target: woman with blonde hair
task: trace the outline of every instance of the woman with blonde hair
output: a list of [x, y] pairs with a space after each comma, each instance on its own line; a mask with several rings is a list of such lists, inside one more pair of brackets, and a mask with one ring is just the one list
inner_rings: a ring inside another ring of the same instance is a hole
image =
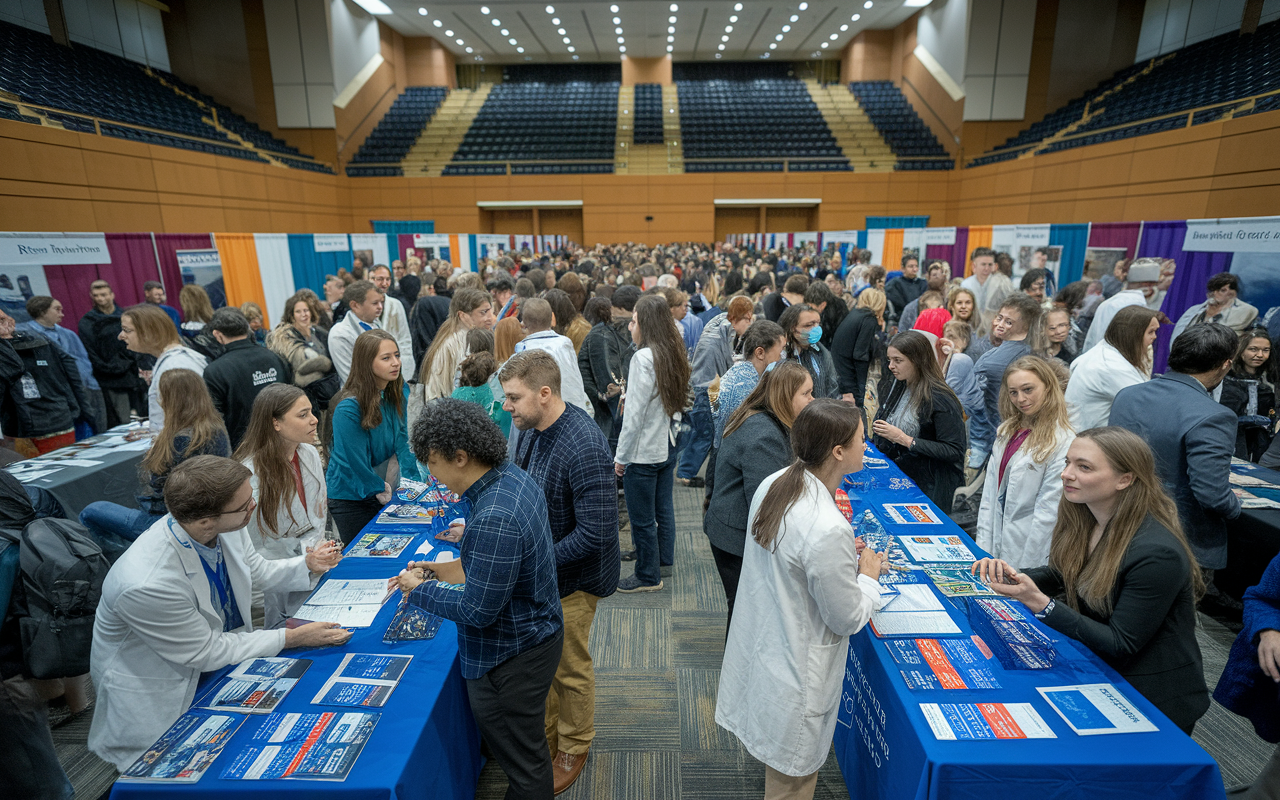
[[884, 554], [859, 547], [853, 529], [836, 504], [834, 496], [846, 474], [861, 470], [863, 454], [861, 414], [853, 404], [819, 397], [797, 415], [790, 431], [791, 465], [764, 478], [751, 500], [740, 582], [752, 588], [738, 600], [725, 647], [715, 711], [716, 723], [736, 735], [750, 754], [765, 764], [765, 798], [812, 798], [819, 769], [827, 759], [836, 725], [849, 637], [862, 629], [882, 604], [878, 579], [886, 565]]
[[1019, 572], [1006, 559], [988, 558], [975, 562], [971, 571], [985, 579], [996, 593], [1018, 600], [1048, 626], [1088, 647], [1188, 735], [1210, 704], [1196, 634], [1196, 603], [1204, 589], [1201, 572], [1181, 528], [1177, 508], [1159, 480], [1151, 450], [1139, 436], [1121, 427], [1101, 427], [1081, 432], [1068, 448], [1058, 479], [1064, 488], [1061, 501], [1052, 505], [1056, 517], [1047, 564]]
[[147, 395], [149, 428], [153, 432], [157, 433], [163, 428], [166, 410], [159, 398], [159, 380], [170, 369], [186, 369], [202, 376], [208, 361], [205, 356], [183, 344], [173, 323], [166, 313], [157, 306], [144, 303], [124, 310], [121, 319], [121, 332], [118, 337], [129, 350], [154, 356], [156, 360], [152, 368]]
[[977, 520], [976, 543], [995, 557], [1025, 567], [1044, 566], [1048, 561], [1051, 537], [1063, 488], [1058, 473], [1074, 436], [1062, 390], [1048, 359], [1030, 354], [1017, 359], [1005, 370], [999, 397], [1000, 424], [987, 468]]
[[[327, 512], [325, 473], [316, 444], [317, 419], [312, 410], [311, 402], [303, 390], [295, 386], [277, 383], [264, 387], [255, 399], [248, 426], [234, 457], [252, 471], [250, 481], [256, 506], [247, 525], [250, 541], [264, 558], [275, 560], [304, 555], [324, 542]], [[293, 614], [309, 595], [308, 591], [280, 593], [269, 592], [264, 595], [265, 628], [274, 628]], [[318, 577], [313, 575], [313, 586]]]
[[[92, 502], [81, 511], [80, 520], [109, 551], [122, 551], [143, 532], [168, 512], [163, 493], [168, 476], [179, 463], [198, 455], [231, 456], [230, 442], [222, 418], [217, 412], [201, 375], [185, 368], [167, 369], [156, 381], [158, 402], [169, 412], [163, 417], [164, 423], [141, 462], [140, 471], [145, 477], [150, 493], [136, 497], [140, 509], [132, 509], [106, 501]], [[173, 331], [173, 326], [166, 313], [155, 308]]]
[[731, 623], [747, 533], [747, 513], [756, 490], [766, 477], [784, 468], [791, 462], [790, 431], [796, 417], [813, 399], [813, 381], [807, 370], [796, 361], [783, 361], [763, 375], [760, 381], [728, 420], [715, 462], [715, 477], [709, 506], [704, 517], [704, 527], [726, 595], [729, 618], [727, 624]]
[[423, 403], [441, 397], [449, 397], [455, 387], [454, 379], [458, 365], [466, 354], [466, 332], [479, 326], [488, 329], [493, 328], [494, 316], [491, 298], [487, 293], [476, 289], [461, 289], [455, 293], [450, 303], [449, 318], [441, 325], [424, 357], [419, 374], [419, 382], [423, 388]]

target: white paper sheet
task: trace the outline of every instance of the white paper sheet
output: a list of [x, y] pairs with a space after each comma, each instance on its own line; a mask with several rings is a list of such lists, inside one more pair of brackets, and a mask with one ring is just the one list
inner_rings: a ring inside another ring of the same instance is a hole
[[344, 628], [358, 628], [371, 626], [381, 608], [381, 604], [341, 605], [319, 605], [305, 604], [294, 613], [295, 618], [320, 622], [333, 622]]
[[95, 466], [99, 466], [104, 462], [94, 460], [72, 459], [63, 459], [52, 462], [59, 466], [90, 467]]
[[388, 598], [387, 579], [374, 579], [357, 580], [330, 580], [321, 585], [307, 600], [307, 605], [315, 606], [328, 605], [355, 605], [370, 604], [379, 606]]
[[28, 470], [12, 473], [20, 482], [25, 482], [45, 477], [58, 471], [57, 467], [52, 469]]
[[881, 608], [880, 613], [885, 613], [943, 611], [944, 607], [928, 584], [900, 584], [896, 586], [898, 592], [898, 596], [887, 601], [885, 605]]
[[[959, 628], [945, 611], [922, 611], [920, 612], [893, 613], [873, 612], [871, 622], [875, 633], [880, 637], [957, 634], [961, 632]], [[899, 584], [899, 591], [910, 584]]]

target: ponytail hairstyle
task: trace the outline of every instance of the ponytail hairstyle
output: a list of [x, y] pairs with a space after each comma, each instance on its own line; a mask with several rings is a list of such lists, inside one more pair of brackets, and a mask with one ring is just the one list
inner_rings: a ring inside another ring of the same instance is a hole
[[[425, 385], [429, 382], [435, 357], [440, 349], [460, 327], [458, 317], [460, 313], [470, 313], [485, 304], [493, 305], [490, 295], [478, 289], [458, 289], [450, 301], [449, 318], [439, 328], [428, 350], [424, 356], [419, 375], [419, 382]], [[455, 365], [449, 365], [450, 374]]]
[[653, 356], [656, 386], [666, 414], [671, 417], [685, 408], [691, 371], [683, 340], [671, 315], [666, 298], [661, 293], [642, 296], [635, 305], [634, 318], [639, 330], [641, 340], [637, 348], [649, 348]]
[[1137, 531], [1149, 515], [1172, 534], [1184, 554], [1195, 599], [1202, 597], [1205, 587], [1202, 575], [1181, 527], [1177, 507], [1165, 490], [1156, 472], [1152, 451], [1141, 437], [1117, 425], [1088, 429], [1078, 434], [1077, 441], [1087, 439], [1096, 444], [1111, 467], [1119, 475], [1132, 475], [1132, 484], [1119, 492], [1113, 515], [1091, 553], [1089, 543], [1097, 522], [1087, 504], [1070, 502], [1064, 495], [1059, 504], [1057, 519], [1052, 535], [1048, 564], [1062, 575], [1066, 601], [1074, 610], [1081, 611], [1079, 600], [1099, 614], [1109, 615], [1112, 611], [1112, 593], [1127, 551]]
[[293, 524], [297, 525], [298, 521], [293, 515], [292, 502], [297, 493], [292, 466], [285, 454], [290, 446], [275, 428], [274, 422], [282, 421], [298, 400], [307, 397], [302, 389], [290, 384], [276, 383], [264, 387], [254, 400], [250, 419], [243, 439], [233, 456], [235, 460], [242, 462], [253, 459], [252, 471], [258, 480], [258, 503], [255, 511], [260, 529], [277, 539], [281, 534], [278, 526], [281, 508], [285, 510]]
[[727, 437], [736, 430], [750, 417], [761, 412], [771, 413], [785, 428], [790, 429], [794, 422], [793, 411], [793, 399], [810, 375], [807, 369], [795, 361], [782, 361], [773, 369], [765, 372], [756, 386], [733, 413], [727, 422], [722, 436]]
[[764, 349], [766, 352], [785, 337], [783, 330], [778, 324], [766, 319], [753, 321], [741, 338], [742, 356], [748, 362], [754, 357], [756, 349]]
[[819, 398], [812, 401], [796, 418], [791, 429], [791, 446], [795, 460], [772, 484], [760, 505], [751, 531], [754, 541], [772, 552], [776, 551], [776, 545], [783, 519], [804, 492], [805, 472], [818, 469], [829, 460], [835, 447], [862, 448], [862, 413], [855, 405], [829, 398]]

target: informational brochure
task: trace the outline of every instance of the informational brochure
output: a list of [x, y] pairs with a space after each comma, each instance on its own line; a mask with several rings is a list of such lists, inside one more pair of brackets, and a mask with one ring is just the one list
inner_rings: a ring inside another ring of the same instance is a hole
[[968, 549], [963, 537], [950, 535], [926, 536], [899, 536], [900, 541], [914, 561], [921, 562], [970, 562], [974, 560], [972, 552]]
[[343, 628], [363, 628], [372, 626], [382, 607], [382, 604], [338, 605], [315, 605], [307, 603], [300, 607], [295, 613], [288, 627], [295, 627], [312, 621], [332, 622]]
[[354, 653], [346, 655], [338, 668], [312, 700], [312, 704], [363, 707], [382, 707], [399, 682], [413, 656], [401, 655], [367, 654]]
[[[880, 638], [911, 636], [940, 636], [961, 634], [961, 630], [946, 611], [924, 611], [891, 613], [873, 612], [871, 619], [872, 630]], [[900, 591], [911, 584], [905, 584], [898, 587]]]
[[376, 521], [379, 524], [393, 524], [397, 525], [414, 524], [431, 524], [436, 518], [446, 514], [446, 509], [435, 506], [428, 507], [413, 503], [389, 505], [381, 511]]
[[1263, 497], [1260, 497], [1242, 488], [1234, 488], [1233, 491], [1240, 500], [1242, 509], [1280, 509], [1280, 503]]
[[388, 590], [387, 579], [336, 580], [325, 581], [307, 600], [307, 605], [351, 605], [370, 604], [380, 606], [390, 595], [393, 590]]
[[940, 591], [949, 597], [997, 596], [993, 590], [970, 572], [970, 564], [933, 564], [923, 566], [923, 571]]
[[1280, 488], [1269, 482], [1258, 477], [1243, 472], [1239, 472], [1234, 469], [1230, 472], [1229, 478], [1230, 483], [1236, 486], [1247, 487]]
[[371, 533], [361, 535], [345, 553], [345, 557], [399, 557], [402, 552], [409, 547], [415, 537], [411, 534], [383, 534]]
[[325, 712], [306, 714], [294, 713], [274, 714], [266, 718], [250, 740], [251, 744], [240, 751], [221, 774], [222, 779], [242, 780], [300, 779], [342, 781], [347, 778], [378, 722], [380, 714], [372, 712]]
[[1057, 651], [1052, 639], [1030, 620], [1020, 604], [1002, 599], [986, 598], [970, 598], [968, 602], [970, 606], [969, 618], [974, 630], [988, 642], [1004, 668], [1026, 670], [1051, 669], [1056, 661]]
[[1058, 738], [1035, 709], [1028, 703], [1008, 703], [944, 704], [921, 703], [920, 707], [936, 738], [940, 740], [977, 740]]
[[276, 658], [257, 658], [241, 663], [230, 673], [218, 682], [199, 704], [209, 709], [254, 714], [268, 714], [276, 708], [312, 663], [309, 659]]
[[941, 525], [942, 521], [937, 512], [927, 503], [898, 503], [894, 504], [882, 504], [883, 508], [891, 521], [899, 524], [910, 525]]
[[1158, 727], [1148, 719], [1111, 683], [1051, 687], [1037, 687], [1037, 690], [1071, 728], [1081, 736], [1158, 731]]
[[893, 598], [886, 598], [886, 602], [881, 606], [880, 613], [922, 612], [929, 611], [943, 611], [944, 607], [939, 599], [927, 584], [905, 584], [896, 587], [898, 594]]
[[203, 709], [189, 709], [136, 761], [122, 774], [120, 779], [153, 782], [193, 783], [199, 780], [217, 758], [246, 717], [240, 714], [210, 711]]
[[883, 643], [895, 661], [908, 688], [914, 690], [997, 689], [1001, 687], [990, 666], [990, 655], [985, 655], [971, 639], [887, 639]]

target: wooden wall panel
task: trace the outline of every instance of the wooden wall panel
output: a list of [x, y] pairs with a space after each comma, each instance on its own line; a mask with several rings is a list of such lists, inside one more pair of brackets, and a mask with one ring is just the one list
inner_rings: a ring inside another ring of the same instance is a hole
[[663, 85], [669, 85], [673, 83], [673, 62], [670, 56], [647, 58], [633, 58], [625, 56], [621, 59], [621, 86], [633, 86], [637, 84], [652, 83]]

